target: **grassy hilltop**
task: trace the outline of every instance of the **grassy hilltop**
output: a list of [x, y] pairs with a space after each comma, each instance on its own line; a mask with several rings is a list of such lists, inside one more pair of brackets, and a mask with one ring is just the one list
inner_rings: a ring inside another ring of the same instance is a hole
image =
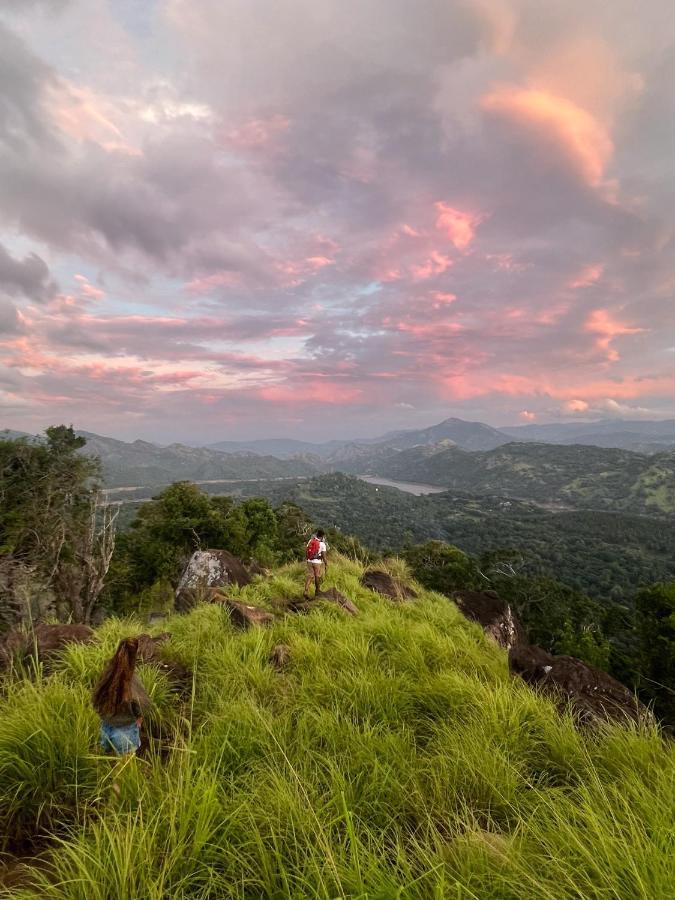
[[[361, 566], [342, 559], [330, 568], [328, 581], [356, 602], [361, 614], [352, 620], [336, 606], [323, 603], [306, 615], [282, 615], [278, 601], [301, 593], [302, 566], [289, 566], [235, 594], [280, 613], [272, 628], [238, 632], [218, 606], [204, 606], [162, 624], [173, 635], [164, 652], [194, 671], [192, 690], [179, 703], [164, 675], [149, 665], [139, 671], [155, 703], [152, 728], [162, 734], [148, 757], [114, 762], [96, 755], [98, 722], [88, 699], [94, 681], [120, 637], [148, 630], [134, 620], [110, 620], [98, 631], [98, 644], [70, 647], [46, 679], [30, 673], [4, 682], [0, 701], [0, 831], [5, 851], [42, 854], [31, 870], [16, 873], [4, 896], [115, 900], [179, 898], [532, 898], [652, 898], [668, 896], [675, 877], [672, 849], [673, 757], [657, 731], [610, 727], [584, 735], [550, 703], [508, 675], [506, 657], [444, 597], [420, 590], [420, 599], [396, 605], [360, 587]], [[269, 663], [271, 649], [281, 642], [290, 648], [290, 663], [280, 672]]]

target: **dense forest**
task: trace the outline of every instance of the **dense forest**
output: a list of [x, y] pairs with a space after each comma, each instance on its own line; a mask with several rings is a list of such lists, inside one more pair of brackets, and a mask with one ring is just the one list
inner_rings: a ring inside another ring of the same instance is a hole
[[579, 445], [562, 446], [532, 443], [510, 443], [485, 452], [468, 452], [455, 446], [441, 445], [416, 447], [399, 451], [386, 447], [364, 449], [359, 457], [335, 467], [356, 474], [373, 474], [397, 480], [444, 486], [455, 490], [527, 500], [565, 507], [656, 515], [675, 514], [675, 452], [669, 451], [648, 456], [630, 451]]

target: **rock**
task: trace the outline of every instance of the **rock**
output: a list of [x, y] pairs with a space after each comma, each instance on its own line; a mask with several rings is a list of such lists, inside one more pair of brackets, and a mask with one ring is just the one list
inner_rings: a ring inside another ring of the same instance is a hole
[[341, 607], [344, 611], [353, 616], [358, 615], [358, 609], [351, 600], [346, 597], [334, 587], [326, 591], [319, 591], [316, 595], [316, 599], [321, 600], [326, 600], [335, 603]]
[[274, 622], [274, 616], [264, 609], [251, 605], [228, 599], [223, 606], [228, 610], [232, 622], [236, 627], [247, 628], [254, 625], [266, 625]]
[[361, 583], [366, 587], [376, 592], [395, 600], [411, 599], [418, 597], [417, 593], [406, 585], [400, 580], [381, 570], [372, 569], [367, 571], [362, 575]]
[[513, 647], [526, 643], [525, 630], [513, 612], [509, 604], [500, 598], [495, 591], [454, 591], [451, 596], [460, 610], [465, 616], [481, 625], [486, 634], [492, 638], [497, 644], [505, 649], [509, 650]]
[[158, 657], [158, 653], [160, 646], [171, 638], [171, 634], [166, 631], [154, 637], [144, 633], [138, 636], [138, 645], [137, 660], [146, 663], [157, 661]]
[[199, 550], [193, 554], [183, 574], [175, 594], [175, 608], [181, 612], [188, 611], [198, 603], [209, 598], [208, 589], [224, 587], [232, 584], [244, 586], [250, 583], [251, 577], [240, 559], [224, 550]]
[[70, 643], [90, 643], [94, 638], [94, 630], [88, 626], [74, 624], [38, 624], [32, 632], [14, 631], [7, 635], [0, 651], [0, 664], [9, 664], [13, 658], [21, 659], [31, 656], [40, 661], [48, 660], [50, 656], [61, 651]]
[[281, 643], [273, 648], [269, 658], [271, 665], [279, 671], [284, 670], [290, 661], [291, 653], [290, 646]]
[[251, 577], [258, 576], [264, 577], [270, 575], [269, 570], [260, 565], [256, 560], [252, 559], [246, 565], [246, 569], [248, 573]]
[[652, 721], [651, 713], [626, 687], [606, 673], [578, 659], [567, 656], [555, 656], [536, 646], [516, 646], [509, 651], [509, 668], [512, 674], [518, 675], [530, 685], [564, 704], [570, 703], [575, 716], [580, 723], [588, 724], [598, 720], [619, 721], [629, 719], [636, 722]]

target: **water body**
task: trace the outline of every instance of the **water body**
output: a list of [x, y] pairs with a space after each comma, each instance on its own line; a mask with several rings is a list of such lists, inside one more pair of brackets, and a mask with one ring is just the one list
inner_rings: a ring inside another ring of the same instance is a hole
[[362, 480], [370, 484], [390, 487], [419, 496], [428, 494], [445, 492], [448, 488], [431, 485], [405, 482], [401, 482], [373, 476], [357, 476]]

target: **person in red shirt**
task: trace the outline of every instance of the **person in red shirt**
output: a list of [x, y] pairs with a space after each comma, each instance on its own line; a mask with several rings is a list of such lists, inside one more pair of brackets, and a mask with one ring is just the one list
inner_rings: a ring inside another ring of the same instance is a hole
[[319, 529], [312, 536], [308, 542], [306, 548], [307, 571], [304, 589], [304, 598], [309, 600], [309, 593], [313, 580], [315, 591], [315, 596], [319, 593], [320, 589], [321, 580], [327, 569], [327, 545], [325, 541], [325, 535], [324, 531]]

